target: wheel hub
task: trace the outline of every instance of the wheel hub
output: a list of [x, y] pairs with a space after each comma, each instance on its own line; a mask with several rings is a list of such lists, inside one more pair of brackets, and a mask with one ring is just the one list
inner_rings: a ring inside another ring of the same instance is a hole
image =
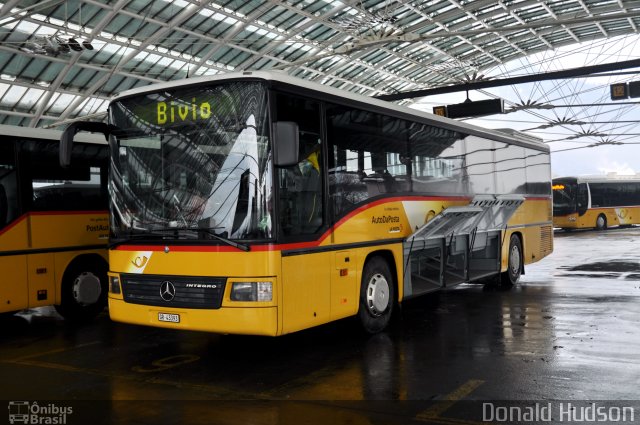
[[84, 306], [94, 304], [98, 301], [101, 293], [101, 286], [99, 278], [91, 272], [84, 272], [77, 276], [74, 281], [72, 291], [75, 301], [79, 304]]
[[510, 257], [509, 261], [512, 274], [517, 274], [520, 268], [520, 254], [519, 249], [517, 245], [514, 245], [511, 249]]
[[372, 276], [367, 286], [367, 305], [372, 315], [377, 316], [382, 314], [387, 308], [389, 304], [389, 284], [382, 274], [377, 273]]

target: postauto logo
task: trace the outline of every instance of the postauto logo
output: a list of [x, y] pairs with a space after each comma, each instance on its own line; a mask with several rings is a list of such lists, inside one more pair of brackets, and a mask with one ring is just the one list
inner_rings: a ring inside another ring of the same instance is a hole
[[68, 406], [61, 406], [51, 403], [41, 405], [37, 402], [21, 401], [10, 401], [8, 404], [8, 418], [10, 424], [26, 424], [59, 425], [67, 424], [68, 417], [73, 414], [73, 408]]

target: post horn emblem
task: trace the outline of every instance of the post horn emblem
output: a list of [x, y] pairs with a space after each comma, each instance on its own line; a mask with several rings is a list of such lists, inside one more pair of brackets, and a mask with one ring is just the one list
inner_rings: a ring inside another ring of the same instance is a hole
[[148, 257], [144, 256], [140, 257], [137, 257], [133, 260], [131, 262], [135, 267], [140, 268], [144, 267], [147, 263], [148, 261]]

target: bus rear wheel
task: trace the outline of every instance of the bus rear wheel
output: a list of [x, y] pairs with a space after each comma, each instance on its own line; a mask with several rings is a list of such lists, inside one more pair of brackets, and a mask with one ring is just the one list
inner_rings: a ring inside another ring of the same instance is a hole
[[379, 332], [386, 328], [391, 318], [395, 300], [395, 289], [394, 282], [387, 261], [380, 257], [372, 257], [365, 265], [362, 276], [359, 307], [358, 316], [363, 327], [367, 333], [374, 334]]
[[523, 263], [524, 259], [520, 237], [516, 234], [512, 234], [510, 238], [508, 256], [508, 262], [507, 271], [503, 272], [500, 277], [500, 287], [509, 288], [516, 284], [521, 276]]
[[107, 281], [107, 267], [106, 263], [95, 260], [88, 260], [86, 261], [77, 261], [69, 266], [65, 272], [63, 278], [61, 292], [61, 303], [55, 306], [57, 312], [67, 320], [78, 322], [88, 321], [96, 316], [103, 310], [107, 303], [107, 294], [108, 290]]
[[601, 214], [597, 217], [596, 222], [596, 229], [600, 231], [603, 230], [605, 230], [607, 227], [607, 220], [605, 215], [603, 214]]

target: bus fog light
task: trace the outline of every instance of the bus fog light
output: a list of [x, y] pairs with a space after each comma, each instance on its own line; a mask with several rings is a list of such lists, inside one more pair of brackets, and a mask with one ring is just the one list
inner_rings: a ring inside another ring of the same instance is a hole
[[118, 277], [111, 277], [110, 280], [110, 289], [111, 293], [116, 294], [120, 294], [121, 292], [120, 284], [119, 279]]
[[231, 301], [272, 301], [272, 282], [235, 282], [232, 284], [231, 297]]

